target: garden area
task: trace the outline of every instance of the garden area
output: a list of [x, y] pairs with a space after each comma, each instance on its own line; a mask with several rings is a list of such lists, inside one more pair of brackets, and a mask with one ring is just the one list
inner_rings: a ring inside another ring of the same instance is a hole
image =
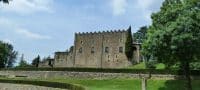
[[[87, 79], [79, 79], [71, 78], [65, 79], [61, 78], [53, 79], [31, 79], [19, 78], [11, 79], [5, 78], [1, 78], [0, 81], [3, 80], [18, 80], [33, 81], [44, 81], [53, 82], [66, 83], [70, 83], [75, 85], [79, 85], [85, 87], [86, 90], [141, 90], [141, 80], [139, 79], [107, 79], [103, 80]], [[149, 79], [147, 83], [147, 90], [185, 90], [183, 86], [184, 84], [184, 80], [155, 80]], [[200, 86], [200, 80], [192, 80], [192, 84], [193, 90], [198, 90], [200, 89], [199, 84]]]

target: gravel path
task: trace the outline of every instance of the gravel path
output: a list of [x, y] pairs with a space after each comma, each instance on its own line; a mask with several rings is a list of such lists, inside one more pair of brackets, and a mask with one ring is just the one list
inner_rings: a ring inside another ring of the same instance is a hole
[[14, 84], [4, 83], [0, 83], [0, 90], [67, 90], [65, 89], [52, 88], [48, 87], [38, 86], [30, 85], [26, 85]]

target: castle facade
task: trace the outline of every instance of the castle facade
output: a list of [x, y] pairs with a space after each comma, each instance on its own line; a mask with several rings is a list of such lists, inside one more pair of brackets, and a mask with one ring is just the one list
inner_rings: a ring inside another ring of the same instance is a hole
[[[121, 68], [126, 67], [132, 65], [132, 61], [129, 61], [126, 56], [125, 53], [125, 43], [127, 38], [128, 32], [127, 30], [120, 30], [116, 31], [99, 32], [89, 33], [76, 33], [75, 35], [74, 46], [70, 48], [70, 50], [66, 52], [56, 52], [55, 55], [53, 65], [55, 67], [83, 67], [102, 68]], [[133, 43], [134, 48], [135, 48], [133, 52], [134, 52], [133, 58], [134, 62], [139, 62], [140, 57], [139, 50], [139, 45]]]

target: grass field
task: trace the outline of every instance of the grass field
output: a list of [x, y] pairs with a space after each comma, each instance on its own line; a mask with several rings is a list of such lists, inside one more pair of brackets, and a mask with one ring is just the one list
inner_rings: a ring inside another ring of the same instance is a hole
[[[83, 79], [75, 79], [71, 78], [67, 79], [60, 78], [58, 79], [43, 79], [41, 80], [47, 81], [60, 82], [69, 83], [78, 84], [83, 86], [87, 88], [87, 90], [141, 90], [141, 80], [137, 79], [113, 79], [101, 80]], [[182, 80], [148, 80], [147, 86], [147, 90], [185, 90], [184, 87], [184, 81]], [[193, 80], [192, 82], [193, 90], [200, 90], [200, 80]]]
[[[145, 63], [138, 63], [140, 64], [136, 64], [127, 68], [131, 69], [147, 69], [145, 67]], [[156, 64], [156, 69], [164, 69], [165, 67], [165, 65], [161, 63], [157, 63], [159, 64]]]
[[64, 82], [78, 84], [85, 86], [88, 90], [141, 90], [141, 81], [138, 79], [131, 80], [125, 79], [116, 79], [102, 80], [98, 80], [82, 79], [58, 79], [56, 80], [52, 80], [50, 81], [55, 81]]
[[[55, 79], [50, 81], [55, 81], [71, 83], [79, 84], [84, 86], [88, 88], [88, 90], [141, 90], [141, 80], [137, 79], [116, 79], [102, 80], [98, 80], [82, 79]], [[185, 90], [184, 87], [184, 80], [148, 80], [147, 89], [150, 90]], [[193, 90], [200, 90], [200, 80], [192, 80]]]

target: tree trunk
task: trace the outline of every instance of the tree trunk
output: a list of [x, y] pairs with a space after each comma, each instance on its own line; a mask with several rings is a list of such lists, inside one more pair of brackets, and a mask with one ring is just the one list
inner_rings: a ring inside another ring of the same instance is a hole
[[191, 80], [190, 75], [190, 69], [188, 60], [187, 59], [184, 63], [184, 71], [186, 82], [186, 89], [188, 90], [192, 90]]

